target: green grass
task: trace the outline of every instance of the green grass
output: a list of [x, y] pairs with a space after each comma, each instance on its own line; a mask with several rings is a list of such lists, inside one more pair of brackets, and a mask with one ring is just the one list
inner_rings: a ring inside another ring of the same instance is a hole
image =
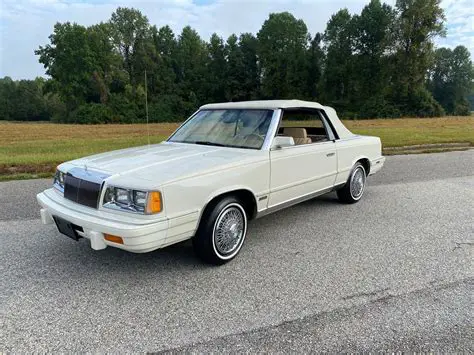
[[425, 144], [446, 143], [469, 143], [474, 146], [474, 133], [472, 128], [466, 127], [447, 127], [445, 128], [423, 130], [415, 130], [408, 128], [359, 128], [352, 130], [357, 134], [377, 136], [381, 138], [384, 147], [395, 147]]
[[[26, 141], [21, 141], [14, 144], [0, 146], [0, 164], [16, 165], [25, 164], [41, 164], [66, 161], [80, 157], [102, 152], [147, 144], [147, 137], [133, 137], [129, 138], [123, 137], [122, 138], [100, 139], [89, 139], [79, 138], [72, 140], [54, 140], [53, 142], [48, 140]], [[160, 142], [166, 138], [166, 136], [154, 136], [149, 138], [151, 143], [156, 143]]]
[[447, 143], [452, 143], [465, 142], [474, 145], [473, 133], [467, 129], [459, 131], [461, 130], [451, 128], [447, 128], [443, 130], [431, 130], [427, 132], [421, 131], [418, 132], [406, 129], [382, 128], [374, 128], [370, 129], [353, 129], [356, 134], [376, 136], [381, 138], [384, 147], [394, 147], [415, 145], [424, 144]]
[[[0, 126], [0, 180], [50, 176], [54, 170], [55, 166], [61, 162], [101, 152], [147, 144], [147, 126], [142, 124], [130, 125], [73, 125], [42, 123], [14, 123], [2, 122]], [[380, 136], [384, 148], [437, 143], [467, 143], [474, 146], [474, 117], [448, 117], [428, 119], [407, 118], [399, 119], [387, 119], [344, 121], [345, 125], [356, 134]], [[158, 143], [167, 137], [179, 125], [172, 123], [150, 124], [149, 129], [151, 143]], [[295, 122], [294, 125], [305, 125], [309, 122]]]

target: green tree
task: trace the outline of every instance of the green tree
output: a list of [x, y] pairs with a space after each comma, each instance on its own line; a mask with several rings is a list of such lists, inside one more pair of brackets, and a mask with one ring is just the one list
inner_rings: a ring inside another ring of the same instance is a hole
[[54, 27], [54, 32], [49, 38], [51, 43], [34, 51], [46, 69], [46, 73], [53, 79], [49, 86], [49, 90], [58, 93], [70, 111], [86, 102], [106, 102], [108, 97], [108, 86], [112, 79], [113, 72], [118, 64], [117, 58], [112, 51], [112, 47], [108, 41], [109, 29], [107, 25], [103, 24], [96, 25], [89, 28], [68, 22], [63, 24], [57, 23]]
[[398, 104], [404, 114], [424, 116], [442, 115], [442, 109], [427, 90], [425, 84], [428, 71], [433, 64], [434, 58], [434, 45], [433, 41], [436, 36], [445, 36], [445, 28], [444, 23], [445, 19], [443, 10], [440, 5], [440, 0], [397, 0], [395, 6], [397, 13], [397, 18], [393, 30], [394, 67], [391, 78], [393, 84], [391, 88], [392, 100]]
[[211, 37], [208, 46], [209, 59], [208, 60], [208, 68], [209, 72], [208, 81], [208, 94], [211, 101], [216, 102], [226, 101], [226, 87], [228, 70], [227, 63], [227, 49], [222, 38], [215, 33]]
[[386, 69], [388, 66], [388, 54], [391, 44], [390, 39], [390, 35], [395, 19], [395, 14], [393, 9], [387, 4], [381, 4], [380, 0], [371, 0], [369, 4], [364, 7], [360, 15], [353, 18], [354, 24], [354, 48], [356, 56], [354, 69], [357, 77], [357, 100], [377, 96], [383, 96], [389, 73]]
[[46, 69], [46, 74], [50, 76], [56, 82], [52, 86], [59, 93], [66, 104], [71, 109], [86, 101], [87, 97], [91, 95], [92, 73], [98, 65], [94, 53], [89, 45], [87, 30], [84, 26], [67, 22], [63, 24], [57, 23], [54, 27], [54, 32], [49, 38], [51, 43], [45, 46], [41, 46], [34, 53], [39, 56], [39, 61], [43, 64]]
[[179, 95], [179, 89], [177, 83], [178, 61], [178, 44], [175, 35], [169, 26], [161, 27], [158, 31], [155, 26], [152, 27], [153, 39], [156, 53], [154, 61], [155, 63], [153, 71], [148, 77], [149, 111], [151, 121], [174, 121], [183, 119], [182, 112], [183, 101]]
[[323, 71], [325, 57], [323, 49], [321, 48], [322, 40], [322, 36], [320, 33], [316, 33], [316, 34], [312, 40], [307, 54], [308, 58], [307, 65], [308, 65], [307, 74], [307, 81], [306, 95], [309, 99], [316, 100], [320, 100], [320, 95], [321, 89], [320, 89]]
[[33, 80], [27, 80], [13, 81], [10, 77], [6, 77], [0, 80], [0, 120], [36, 121], [49, 119], [49, 116], [45, 99], [43, 95], [43, 91], [45, 80], [46, 79], [40, 78]]
[[239, 38], [234, 34], [229, 37], [226, 43], [226, 48], [228, 65], [226, 87], [226, 99], [230, 101], [239, 101], [255, 99], [259, 97], [259, 91], [260, 79], [257, 54], [258, 42], [254, 35], [248, 33], [244, 33]]
[[206, 80], [208, 76], [207, 62], [208, 60], [208, 51], [206, 43], [200, 37], [196, 31], [187, 25], [182, 31], [179, 37], [177, 49], [177, 69], [176, 74], [179, 94], [183, 101], [181, 112], [184, 115], [192, 112], [199, 105], [207, 101], [208, 97]]
[[463, 46], [458, 46], [453, 50], [445, 48], [440, 48], [435, 51], [435, 63], [431, 73], [430, 88], [434, 97], [443, 107], [447, 113], [458, 115], [470, 115], [470, 106], [467, 98], [472, 89], [472, 82], [474, 79], [474, 72], [468, 49]]
[[13, 106], [13, 103], [16, 92], [16, 87], [15, 83], [11, 78], [7, 76], [8, 77], [0, 78], [0, 120], [13, 120], [14, 118], [16, 107]]
[[152, 94], [155, 94], [159, 96], [166, 95], [174, 95], [178, 92], [175, 84], [176, 80], [175, 70], [177, 69], [177, 41], [173, 32], [169, 26], [163, 26], [157, 32], [155, 27], [153, 27], [153, 39], [157, 54], [157, 64], [150, 82], [149, 80], [149, 89], [151, 81], [152, 87]]
[[308, 45], [309, 37], [306, 25], [303, 20], [298, 20], [289, 12], [270, 14], [269, 18], [265, 21], [257, 36], [259, 43], [258, 54], [261, 67], [262, 81], [261, 93], [266, 98], [292, 98], [304, 96], [305, 79], [307, 74], [305, 71], [306, 65], [306, 52]]
[[324, 92], [324, 99], [343, 110], [347, 109], [350, 103], [351, 95], [354, 91], [354, 79], [355, 73], [354, 68], [353, 45], [354, 43], [355, 29], [353, 18], [347, 9], [342, 9], [332, 16], [328, 22], [323, 38], [327, 54], [326, 59], [325, 70], [323, 82]]
[[146, 40], [150, 37], [150, 27], [148, 19], [138, 9], [119, 7], [111, 16], [110, 22], [111, 30], [111, 37], [115, 48], [122, 57], [125, 69], [129, 75], [132, 84], [139, 78], [141, 78], [143, 73], [135, 67], [145, 53], [150, 48], [144, 49], [148, 44]]
[[88, 40], [88, 45], [91, 52], [94, 53], [94, 67], [92, 72], [92, 76], [95, 87], [93, 97], [89, 97], [87, 101], [99, 102], [104, 104], [107, 103], [110, 93], [110, 87], [121, 68], [121, 63], [120, 58], [113, 49], [113, 46], [110, 40], [111, 32], [111, 26], [107, 23], [101, 23], [87, 28]]
[[226, 99], [229, 101], [241, 101], [245, 95], [242, 87], [242, 83], [244, 76], [244, 67], [243, 54], [240, 47], [239, 48], [238, 38], [234, 33], [226, 40], [226, 51], [228, 54], [228, 68], [227, 72], [226, 93]]
[[242, 75], [241, 76], [242, 80], [241, 84], [243, 93], [242, 98], [244, 100], [256, 99], [260, 97], [260, 69], [259, 69], [257, 52], [258, 48], [258, 40], [252, 33], [242, 33], [239, 39], [239, 47], [242, 57], [242, 68], [241, 66]]
[[145, 91], [148, 95], [150, 119], [157, 122], [182, 120], [199, 105], [212, 101], [290, 98], [307, 98], [332, 105], [345, 117], [394, 117], [402, 115], [431, 116], [442, 115], [443, 109], [452, 114], [467, 114], [473, 90], [473, 71], [469, 51], [461, 45], [453, 50], [441, 48], [434, 52], [434, 37], [444, 35], [444, 16], [439, 0], [397, 0], [393, 8], [376, 0], [370, 0], [359, 14], [350, 14], [347, 9], [340, 10], [331, 17], [323, 34], [309, 35], [305, 23], [287, 12], [270, 14], [256, 36], [252, 34], [231, 35], [226, 42], [215, 33], [207, 43], [189, 25], [176, 37], [169, 26], [158, 28], [150, 24], [146, 16], [137, 9], [118, 7], [108, 22], [86, 27], [70, 23], [56, 24], [47, 44], [35, 51], [50, 80], [14, 81], [9, 78], [0, 79], [0, 120], [24, 120], [51, 119], [56, 122], [143, 122], [145, 115]]

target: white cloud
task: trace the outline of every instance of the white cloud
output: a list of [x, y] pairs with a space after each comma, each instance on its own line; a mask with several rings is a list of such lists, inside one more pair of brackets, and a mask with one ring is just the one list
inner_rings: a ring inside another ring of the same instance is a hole
[[474, 2], [471, 0], [443, 0], [441, 5], [444, 8], [447, 21], [447, 34], [446, 38], [438, 39], [437, 42], [438, 46], [444, 46], [452, 48], [456, 47], [458, 45], [464, 45], [471, 51], [471, 57], [474, 52]]
[[[151, 23], [160, 26], [169, 24], [177, 34], [184, 26], [189, 25], [197, 30], [203, 38], [208, 39], [214, 31], [226, 38], [230, 33], [257, 32], [270, 12], [290, 11], [298, 18], [303, 18], [312, 34], [323, 31], [330, 16], [341, 8], [347, 7], [351, 13], [359, 12], [368, 0], [333, 1], [329, 0], [201, 0], [135, 0], [129, 1], [117, 0], [25, 0], [0, 0], [0, 77], [8, 75], [16, 79], [23, 78], [32, 78], [38, 75], [44, 75], [44, 70], [32, 51], [47, 43], [55, 23], [68, 21], [88, 25], [108, 20], [112, 12], [119, 6], [137, 7], [149, 18]], [[442, 5], [446, 10], [448, 25], [448, 38], [437, 41], [439, 45], [455, 46], [463, 43], [474, 53], [473, 32], [474, 10], [470, 0], [443, 0]], [[393, 5], [394, 0], [387, 1]]]

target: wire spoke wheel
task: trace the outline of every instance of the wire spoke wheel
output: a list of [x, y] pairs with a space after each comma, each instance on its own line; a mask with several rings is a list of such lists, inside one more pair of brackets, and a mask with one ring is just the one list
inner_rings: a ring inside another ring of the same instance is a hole
[[213, 242], [216, 250], [220, 255], [225, 256], [230, 255], [236, 251], [240, 246], [246, 231], [246, 221], [245, 212], [237, 205], [231, 205], [221, 211], [215, 223], [213, 235]]
[[365, 173], [362, 167], [357, 167], [354, 171], [351, 177], [350, 184], [350, 192], [353, 198], [356, 199], [360, 199], [363, 193], [365, 185], [366, 177]]

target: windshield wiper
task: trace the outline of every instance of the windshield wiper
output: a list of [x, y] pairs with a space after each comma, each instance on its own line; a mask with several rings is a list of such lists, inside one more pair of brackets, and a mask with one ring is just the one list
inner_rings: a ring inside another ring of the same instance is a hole
[[226, 145], [219, 143], [212, 142], [208, 141], [196, 141], [193, 143], [201, 145], [220, 146], [221, 147], [226, 147]]
[[260, 148], [251, 147], [240, 145], [228, 145], [227, 147], [237, 148], [246, 149], [253, 149], [257, 150]]

